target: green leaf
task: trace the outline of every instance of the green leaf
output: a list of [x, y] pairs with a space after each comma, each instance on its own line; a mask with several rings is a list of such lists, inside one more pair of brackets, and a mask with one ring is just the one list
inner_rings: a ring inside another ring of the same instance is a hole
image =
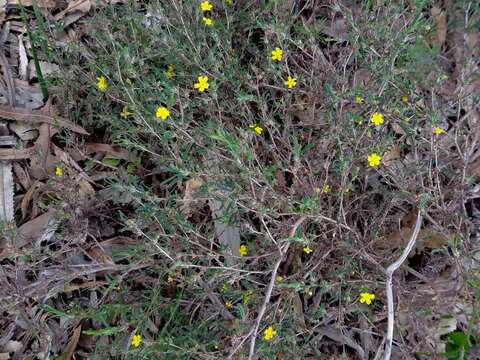
[[119, 159], [103, 159], [102, 163], [109, 166], [113, 167], [117, 167], [119, 165], [120, 161]]
[[123, 331], [123, 329], [118, 327], [106, 327], [108, 328], [98, 329], [94, 329], [86, 330], [82, 331], [83, 334], [93, 336], [104, 336], [104, 335], [108, 336], [113, 335], [119, 332]]

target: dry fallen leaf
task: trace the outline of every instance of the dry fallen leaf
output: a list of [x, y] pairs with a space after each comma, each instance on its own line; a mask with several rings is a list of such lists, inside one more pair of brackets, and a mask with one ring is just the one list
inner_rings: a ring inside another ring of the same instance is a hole
[[115, 146], [109, 144], [95, 143], [86, 143], [85, 154], [100, 153], [105, 153], [106, 158], [118, 159], [131, 160], [131, 156], [129, 152], [125, 149]]
[[[383, 239], [379, 239], [376, 243], [376, 247], [379, 249], [387, 249], [392, 250], [397, 248], [406, 246], [412, 235], [415, 227], [416, 215], [413, 213], [408, 213], [402, 220], [402, 225], [400, 229], [393, 232], [388, 235]], [[424, 228], [419, 231], [417, 240], [416, 249], [421, 250], [425, 248], [440, 248], [447, 244], [452, 236], [452, 234], [445, 235], [432, 229]]]
[[59, 21], [63, 19], [63, 23], [65, 27], [75, 22], [85, 15], [91, 10], [92, 4], [90, 0], [76, 0], [68, 3], [68, 5], [66, 9], [60, 12], [55, 16], [55, 21]]
[[27, 172], [18, 162], [14, 162], [13, 165], [14, 175], [15, 173], [16, 178], [21, 185], [26, 190], [30, 188], [31, 181]]
[[[36, 2], [39, 8], [52, 8], [56, 6], [57, 4], [57, 0], [36, 0]], [[33, 5], [33, 0], [8, 0], [8, 5], [14, 6], [13, 5], [17, 6], [20, 5], [20, 1], [23, 6], [30, 7]]]
[[[0, 23], [3, 24], [5, 19], [6, 14], [7, 0], [0, 0]], [[1, 357], [1, 353], [0, 355]]]
[[0, 161], [0, 220], [8, 222], [13, 220], [14, 214], [13, 191], [13, 184], [12, 166], [11, 162], [7, 161]]
[[435, 45], [440, 47], [445, 43], [447, 32], [447, 21], [445, 12], [436, 6], [432, 6], [431, 13], [436, 23], [436, 37], [435, 42], [434, 40]]
[[422, 248], [440, 248], [448, 244], [449, 240], [452, 238], [451, 234], [447, 235], [440, 233], [430, 229], [422, 229], [418, 236], [418, 243], [417, 247]]
[[23, 41], [23, 35], [21, 34], [19, 35], [18, 36], [18, 42], [19, 62], [19, 67], [18, 65], [20, 79], [24, 80], [28, 80], [27, 77], [28, 59], [27, 55]]
[[44, 241], [49, 241], [54, 234], [58, 226], [59, 222], [55, 218], [56, 210], [50, 209], [45, 213], [30, 221], [24, 224], [18, 228], [18, 235], [14, 239], [14, 244], [13, 244], [16, 248], [20, 248], [32, 242], [37, 246]]
[[26, 123], [22, 122], [12, 122], [9, 126], [10, 130], [14, 132], [21, 140], [26, 141], [34, 140], [34, 139], [38, 138], [39, 133], [38, 128], [39, 128], [39, 124]]
[[92, 197], [95, 195], [95, 191], [91, 184], [86, 180], [84, 179], [80, 179], [79, 182], [79, 193], [82, 198], [85, 198]]
[[344, 41], [348, 38], [348, 33], [349, 25], [346, 19], [342, 18], [337, 18], [339, 19], [332, 20], [330, 24], [329, 25], [324, 27], [322, 31], [327, 34], [331, 36], [333, 38], [340, 41]]
[[386, 166], [390, 166], [396, 159], [400, 158], [401, 152], [400, 148], [396, 147], [393, 147], [383, 155], [383, 161]]
[[314, 330], [319, 333], [319, 337], [325, 336], [329, 338], [339, 344], [346, 345], [355, 350], [357, 353], [360, 359], [365, 359], [365, 353], [361, 346], [357, 344], [355, 340], [353, 340], [353, 335], [351, 338], [345, 334], [339, 329], [332, 326], [323, 326]]
[[364, 68], [359, 68], [361, 69], [356, 70], [354, 74], [353, 82], [353, 86], [356, 87], [366, 87], [370, 82], [372, 78], [372, 76], [369, 70]]
[[42, 186], [44, 184], [37, 180], [35, 180], [23, 197], [21, 203], [22, 220], [26, 218], [29, 204], [32, 199], [34, 193], [37, 188]]
[[89, 134], [82, 127], [71, 122], [58, 116], [52, 115], [39, 110], [33, 110], [22, 108], [0, 105], [0, 117], [4, 118], [4, 119], [20, 121], [35, 123], [46, 123], [56, 127], [64, 128], [85, 135]]
[[203, 185], [203, 181], [201, 179], [197, 178], [192, 178], [187, 181], [185, 185], [185, 193], [183, 198], [182, 211], [185, 217], [188, 218], [192, 215], [192, 206], [194, 202], [193, 196], [194, 192], [198, 189]]
[[10, 340], [4, 345], [3, 350], [4, 351], [11, 353], [13, 353], [17, 352], [23, 348], [23, 343], [19, 341]]
[[392, 129], [396, 134], [401, 135], [406, 135], [406, 133], [404, 129], [403, 129], [399, 123], [394, 121], [394, 122], [391, 123]]
[[14, 80], [16, 91], [15, 98], [15, 102], [17, 107], [23, 107], [27, 109], [37, 109], [43, 107], [43, 97], [40, 86], [37, 84], [31, 85], [26, 81], [19, 79]]
[[[52, 74], [60, 70], [59, 66], [56, 64], [43, 61], [39, 61], [39, 65], [41, 70], [42, 75], [44, 76]], [[28, 66], [28, 76], [30, 80], [37, 78], [37, 75], [34, 63], [30, 62]]]
[[80, 338], [81, 332], [81, 325], [74, 330], [72, 335], [65, 349], [61, 355], [60, 354], [60, 359], [63, 360], [70, 360], [74, 352]]
[[298, 328], [303, 330], [307, 329], [307, 327], [305, 321], [302, 302], [301, 300], [298, 292], [293, 292], [292, 291], [291, 296], [292, 314], [293, 312], [295, 322]]
[[[215, 199], [209, 199], [209, 205], [213, 215], [214, 220], [215, 232], [217, 238], [222, 245], [226, 246], [229, 250], [230, 255], [237, 256], [239, 255], [240, 241], [240, 232], [238, 227], [231, 225], [227, 224], [221, 220], [225, 215], [224, 207], [221, 202]], [[229, 261], [235, 261], [231, 257]]]

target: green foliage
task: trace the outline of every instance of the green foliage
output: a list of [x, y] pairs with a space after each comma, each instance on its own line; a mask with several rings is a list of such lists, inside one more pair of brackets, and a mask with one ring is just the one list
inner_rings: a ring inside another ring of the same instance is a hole
[[[85, 335], [109, 337], [109, 346], [98, 344], [95, 351], [102, 356], [113, 350], [128, 348], [130, 359], [174, 359], [225, 358], [245, 334], [256, 317], [270, 279], [270, 272], [282, 246], [291, 243], [279, 273], [287, 279], [277, 283], [260, 328], [273, 324], [279, 335], [270, 342], [257, 337], [257, 352], [271, 360], [285, 354], [315, 356], [304, 344], [316, 336], [314, 331], [332, 316], [342, 326], [358, 328], [358, 322], [382, 307], [381, 291], [384, 275], [377, 265], [393, 254], [376, 248], [383, 236], [398, 230], [398, 215], [416, 208], [444, 211], [445, 178], [456, 171], [452, 154], [432, 132], [432, 125], [446, 127], [418, 89], [439, 89], [444, 69], [437, 64], [438, 49], [431, 45], [431, 21], [422, 14], [423, 2], [396, 2], [381, 7], [374, 1], [364, 2], [355, 14], [341, 7], [326, 10], [310, 9], [311, 3], [272, 1], [250, 2], [250, 6], [230, 5], [225, 1], [214, 1], [213, 26], [204, 25], [198, 1], [169, 0], [108, 6], [96, 13], [84, 35], [86, 50], [73, 46], [63, 49], [71, 60], [65, 77], [59, 80], [68, 90], [65, 103], [75, 98], [74, 118], [96, 131], [93, 136], [128, 150], [135, 160], [103, 159], [86, 162], [87, 171], [113, 171], [115, 175], [101, 183], [102, 201], [116, 209], [110, 215], [119, 225], [121, 234], [136, 239], [137, 243], [112, 254], [112, 259], [128, 268], [121, 277], [110, 275], [100, 306], [88, 309], [80, 303], [69, 312], [46, 308], [54, 317], [74, 316], [97, 326], [82, 331]], [[229, 262], [226, 245], [218, 243], [215, 220], [241, 229], [242, 243], [248, 245], [248, 255]], [[358, 293], [363, 290], [378, 294], [373, 309], [358, 304]], [[449, 352], [469, 350], [458, 334], [449, 337]], [[334, 34], [327, 27], [337, 17], [345, 20], [346, 34]], [[209, 201], [214, 199], [223, 203], [223, 215], [214, 220]], [[371, 168], [366, 159], [373, 151], [384, 157], [379, 168]], [[369, 121], [372, 112], [382, 112], [386, 123], [375, 128]], [[199, 76], [209, 76], [209, 88], [201, 93], [194, 88]], [[234, 320], [222, 318], [219, 308], [231, 301]], [[288, 235], [293, 223], [303, 215], [307, 220], [294, 236]], [[132, 333], [143, 334], [140, 348], [127, 347]], [[159, 105], [167, 108], [171, 114], [164, 122], [154, 116]], [[273, 61], [270, 55], [275, 46], [284, 49], [282, 62]], [[96, 77], [106, 76], [108, 87], [105, 93], [96, 88]], [[202, 185], [187, 197], [188, 180], [200, 180]], [[299, 85], [288, 90], [283, 83], [288, 76], [296, 77]], [[292, 312], [291, 294], [299, 298], [300, 309]], [[445, 227], [461, 228], [454, 220], [442, 220]], [[395, 159], [385, 159], [392, 149], [400, 149]], [[362, 254], [379, 251], [373, 262]], [[306, 244], [315, 251], [310, 255], [301, 250]], [[457, 177], [448, 186], [462, 188]], [[240, 349], [239, 358], [246, 358], [246, 349]], [[125, 105], [131, 115], [121, 116]], [[212, 302], [212, 292], [221, 304]]]

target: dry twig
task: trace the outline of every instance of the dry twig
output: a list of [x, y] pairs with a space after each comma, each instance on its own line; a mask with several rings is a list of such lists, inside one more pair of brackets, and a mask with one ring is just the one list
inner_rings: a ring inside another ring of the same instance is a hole
[[385, 344], [385, 349], [384, 360], [390, 360], [392, 348], [393, 339], [394, 321], [394, 302], [393, 297], [392, 282], [393, 274], [403, 263], [415, 245], [422, 223], [423, 217], [420, 209], [417, 215], [417, 219], [415, 227], [412, 235], [406, 247], [400, 257], [393, 263], [387, 268], [386, 273], [387, 278], [386, 285], [386, 289], [388, 308], [388, 323], [386, 339]]

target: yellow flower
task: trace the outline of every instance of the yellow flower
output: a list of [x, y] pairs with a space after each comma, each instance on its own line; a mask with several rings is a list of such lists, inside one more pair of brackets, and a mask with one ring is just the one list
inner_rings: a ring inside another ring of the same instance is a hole
[[194, 84], [194, 88], [197, 89], [198, 89], [199, 92], [203, 92], [210, 87], [208, 82], [209, 80], [208, 76], [200, 76], [196, 79], [198, 79], [198, 82]]
[[368, 305], [370, 305], [371, 304], [373, 299], [375, 299], [375, 295], [371, 293], [365, 292], [361, 293], [360, 294], [360, 303], [365, 303]]
[[305, 254], [309, 254], [314, 251], [308, 246], [307, 246], [303, 248], [303, 252], [307, 253]]
[[233, 304], [231, 300], [227, 300], [225, 303], [225, 307], [230, 310], [231, 308], [232, 310]]
[[246, 256], [248, 252], [248, 249], [246, 245], [242, 244], [241, 246], [240, 244], [239, 251], [239, 255], [242, 257]]
[[120, 115], [122, 118], [127, 119], [130, 114], [131, 116], [131, 113], [129, 111], [127, 106], [124, 106], [121, 113], [120, 114]]
[[382, 158], [377, 153], [373, 153], [369, 155], [367, 160], [368, 160], [369, 165], [372, 167], [376, 167], [380, 165]]
[[213, 9], [213, 5], [208, 1], [203, 1], [200, 5], [201, 9], [203, 12], [210, 11]]
[[377, 112], [374, 112], [371, 117], [369, 121], [377, 126], [378, 126], [384, 123], [383, 115]]
[[296, 87], [297, 83], [297, 79], [294, 77], [288, 76], [288, 79], [284, 81], [285, 86], [286, 86], [290, 89]]
[[403, 103], [408, 104], [409, 102], [409, 97], [407, 95], [403, 95], [401, 99]]
[[266, 328], [263, 333], [263, 338], [268, 341], [274, 338], [277, 334], [276, 330], [272, 327], [274, 326], [270, 326]]
[[174, 282], [174, 278], [172, 276], [168, 275], [167, 278], [167, 282], [168, 284], [172, 284]]
[[263, 131], [263, 128], [262, 128], [255, 124], [251, 124], [250, 126], [249, 124], [249, 128], [253, 129], [257, 134], [261, 135]]
[[213, 20], [211, 18], [203, 17], [203, 20], [204, 24], [208, 26], [212, 26], [213, 24]]
[[282, 278], [284, 277], [280, 275], [276, 275], [275, 281], [279, 283], [280, 282], [282, 282], [284, 278]]
[[55, 175], [58, 177], [62, 177], [63, 175], [63, 169], [59, 167], [56, 167], [55, 171]]
[[163, 121], [167, 119], [170, 115], [170, 111], [165, 107], [163, 106], [159, 106], [156, 110], [156, 116], [157, 118], [162, 120]]
[[135, 348], [139, 347], [142, 341], [142, 339], [140, 335], [134, 335], [131, 341], [131, 343]]
[[107, 84], [106, 79], [103, 75], [101, 76], [96, 78], [97, 82], [97, 87], [101, 92], [105, 92], [107, 88]]
[[231, 0], [227, 0], [225, 1], [227, 5], [231, 6], [233, 3], [233, 1]]
[[439, 127], [435, 127], [433, 131], [435, 135], [439, 136], [440, 135], [444, 134], [445, 132], [445, 130]]
[[314, 190], [315, 193], [320, 193], [321, 191], [322, 190], [318, 187], [315, 187]]
[[355, 103], [358, 104], [362, 104], [364, 101], [364, 99], [360, 96], [355, 96]]
[[272, 49], [271, 56], [272, 60], [281, 61], [283, 56], [283, 50], [281, 48], [277, 47], [273, 50]]
[[174, 65], [169, 65], [168, 64], [167, 69], [165, 72], [167, 79], [169, 79], [173, 78], [174, 72]]
[[322, 192], [325, 193], [329, 193], [331, 189], [330, 186], [331, 185], [325, 184], [322, 189]]
[[243, 304], [246, 305], [248, 304], [253, 294], [253, 291], [251, 290], [249, 290], [245, 292], [243, 296]]
[[313, 292], [310, 288], [306, 293], [307, 297], [312, 297], [313, 296]]

